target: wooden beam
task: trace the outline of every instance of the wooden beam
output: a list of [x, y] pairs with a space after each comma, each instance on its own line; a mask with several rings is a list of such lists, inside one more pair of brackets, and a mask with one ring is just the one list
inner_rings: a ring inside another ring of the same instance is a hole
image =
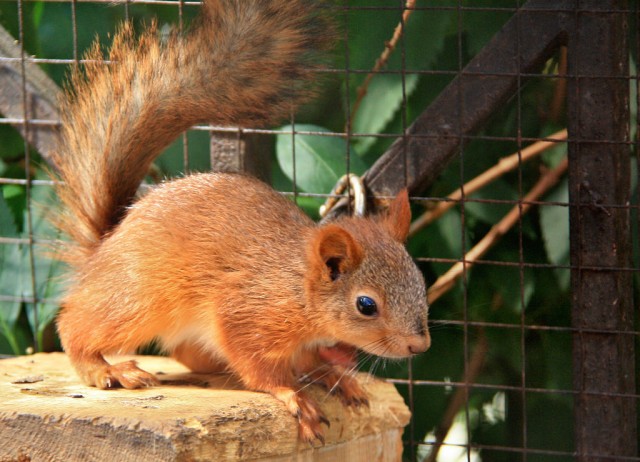
[[369, 190], [376, 195], [393, 196], [406, 185], [411, 192], [418, 192], [430, 186], [450, 161], [457, 155], [464, 138], [474, 133], [519, 89], [519, 85], [528, 79], [526, 74], [539, 71], [546, 62], [566, 40], [565, 27], [572, 4], [571, 0], [529, 0], [518, 11], [415, 121], [406, 131], [406, 136], [398, 138], [381, 158], [366, 172], [364, 179]]
[[[0, 111], [6, 118], [20, 120], [27, 118], [27, 123], [19, 122], [10, 124], [18, 130], [31, 146], [38, 150], [45, 160], [49, 161], [51, 153], [55, 148], [58, 129], [59, 115], [57, 107], [57, 100], [60, 91], [56, 85], [37, 64], [30, 62], [22, 63], [22, 49], [18, 42], [0, 25], [0, 56], [7, 59], [0, 59]], [[43, 122], [37, 124], [30, 122], [35, 119]], [[23, 70], [25, 75], [23, 81]]]
[[634, 314], [631, 264], [630, 191], [629, 94], [628, 43], [627, 2], [616, 0], [578, 0], [572, 15], [573, 26], [568, 45], [569, 172], [572, 314], [572, 326], [578, 329], [573, 342], [573, 388], [579, 393], [574, 400], [576, 450], [578, 461], [603, 461], [615, 456], [637, 456], [637, 431], [634, 341]]

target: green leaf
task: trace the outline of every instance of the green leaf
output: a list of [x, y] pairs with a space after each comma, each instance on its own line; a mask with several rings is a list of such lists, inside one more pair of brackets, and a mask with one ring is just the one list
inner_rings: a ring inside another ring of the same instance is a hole
[[36, 263], [37, 292], [39, 297], [52, 301], [44, 302], [40, 302], [35, 305], [30, 303], [26, 304], [27, 318], [32, 330], [36, 336], [38, 345], [42, 345], [42, 337], [45, 330], [55, 318], [60, 307], [56, 301], [62, 294], [62, 287], [61, 278], [64, 265], [58, 261], [45, 258], [39, 258]]
[[[10, 209], [5, 199], [3, 194], [0, 194], [0, 236], [7, 237], [17, 237], [18, 233], [13, 214]], [[0, 257], [1, 259], [2, 251], [6, 246], [0, 246]]]
[[[544, 205], [540, 207], [540, 222], [544, 244], [549, 261], [555, 265], [568, 265], [570, 252], [569, 215], [569, 209], [567, 206], [553, 205]], [[545, 201], [555, 202], [568, 203], [568, 184], [565, 178], [557, 187], [546, 196]], [[568, 290], [570, 275], [568, 271], [556, 271], [558, 283], [563, 290]]]
[[20, 354], [17, 340], [15, 336], [14, 330], [21, 311], [22, 303], [18, 300], [23, 294], [23, 288], [25, 287], [28, 276], [23, 265], [25, 251], [25, 246], [14, 244], [2, 245], [7, 248], [4, 254], [3, 260], [0, 265], [0, 295], [7, 296], [17, 300], [0, 301], [0, 332], [7, 340], [15, 354]]
[[[433, 258], [438, 258], [458, 260], [462, 257], [463, 241], [463, 236], [461, 234], [463, 230], [459, 209], [455, 208], [450, 210], [429, 226], [421, 231], [409, 240], [408, 245], [409, 250], [412, 255], [428, 255]], [[430, 264], [436, 276], [442, 274], [451, 267], [451, 263], [445, 263], [434, 262]], [[465, 229], [464, 234], [464, 244], [467, 251], [470, 247], [470, 239]]]
[[[295, 181], [298, 188], [305, 192], [322, 193], [329, 193], [339, 178], [347, 172], [347, 161], [346, 156], [349, 152], [349, 171], [360, 175], [366, 168], [362, 160], [358, 158], [348, 146], [346, 141], [342, 137], [320, 135], [292, 134], [278, 134], [276, 145], [276, 154], [279, 165], [284, 173], [291, 181]], [[327, 129], [313, 125], [300, 124], [295, 126], [295, 131], [302, 131], [330, 133]], [[285, 131], [290, 131], [294, 128], [289, 125], [279, 129]]]
[[[12, 297], [16, 297], [21, 286], [20, 280], [21, 272], [15, 271], [16, 265], [20, 263], [21, 250], [19, 244], [2, 244], [0, 247], [0, 295]], [[15, 301], [0, 301], [0, 332], [7, 340], [12, 350], [15, 354], [19, 354], [18, 342], [13, 333], [13, 329], [20, 313], [21, 302]], [[14, 220], [13, 215], [6, 202], [2, 194], [0, 196], [0, 236], [5, 237], [14, 238], [18, 237], [18, 233]]]
[[9, 125], [0, 125], [0, 139], [2, 139], [2, 149], [0, 149], [0, 158], [7, 160], [8, 161], [18, 159], [22, 157], [24, 150], [24, 141], [18, 131]]
[[296, 199], [296, 204], [311, 218], [316, 221], [320, 219], [319, 212], [320, 208], [324, 202], [321, 198], [311, 197], [298, 196]]
[[[553, 146], [545, 150], [541, 155], [541, 157], [545, 165], [550, 168], [554, 168], [558, 166], [567, 156], [567, 143], [558, 143]], [[546, 129], [545, 132], [542, 136], [551, 136], [556, 130], [557, 132], [558, 127], [553, 127], [553, 129], [548, 131], [550, 132], [548, 134]]]
[[[526, 309], [535, 291], [535, 279], [531, 271], [527, 268], [523, 269], [524, 275], [521, 280], [520, 272], [520, 268], [509, 266], [492, 266], [487, 273], [487, 278], [492, 284], [496, 291], [501, 295], [501, 299], [507, 312], [490, 314], [497, 319], [495, 320], [506, 322], [517, 322], [517, 318], [512, 317], [512, 313], [520, 314], [523, 308]], [[499, 254], [506, 256], [502, 259], [506, 261], [517, 262], [518, 255], [514, 252], [504, 251]]]
[[[192, 171], [207, 171], [211, 169], [210, 152], [210, 141], [208, 132], [190, 130], [187, 132], [188, 154], [188, 169]], [[170, 177], [181, 176], [187, 169], [184, 164], [184, 139], [181, 135], [168, 147], [167, 147], [154, 163], [163, 173]]]
[[[394, 9], [389, 9], [387, 0], [351, 0], [347, 20], [347, 29], [349, 33], [349, 64], [351, 69], [367, 70], [372, 68], [384, 47], [385, 43], [389, 41], [401, 16], [400, 8]], [[398, 62], [395, 57], [390, 64], [392, 69], [398, 69]], [[366, 9], [371, 6], [380, 8]]]
[[[415, 9], [405, 23], [404, 35], [398, 42], [386, 65], [386, 70], [426, 70], [430, 68], [443, 47], [446, 35], [457, 16], [457, 11], [450, 9], [437, 9], [438, 3], [445, 7], [447, 2], [423, 1], [416, 2], [417, 7], [436, 7], [431, 9]], [[350, 69], [368, 70], [372, 69], [393, 35], [395, 29], [402, 19], [402, 2], [392, 4], [398, 8], [390, 8], [389, 0], [350, 0], [347, 20], [349, 55], [349, 65]]]
[[12, 213], [13, 221], [18, 232], [23, 228], [23, 211], [26, 205], [26, 194], [24, 186], [18, 185], [4, 185], [2, 188], [2, 195]]
[[[61, 264], [49, 257], [48, 253], [51, 249], [38, 245], [33, 245], [34, 265], [33, 273], [29, 272], [23, 279], [24, 283], [23, 292], [26, 296], [33, 296], [33, 286], [30, 278], [35, 277], [35, 289], [37, 298], [54, 299], [61, 294]], [[55, 197], [51, 187], [45, 186], [34, 186], [32, 190], [31, 213], [32, 230], [34, 238], [50, 240], [57, 239], [58, 235], [57, 231], [50, 222], [50, 215], [55, 212]], [[27, 317], [31, 326], [33, 334], [40, 338], [44, 330], [57, 314], [57, 303], [44, 303], [40, 302], [35, 304], [31, 303], [26, 304]], [[28, 246], [24, 246], [22, 267], [30, 270], [31, 260]], [[24, 231], [24, 237], [28, 238], [28, 234]]]
[[[394, 115], [400, 108], [402, 104], [416, 89], [419, 79], [417, 73], [404, 76], [404, 83], [401, 75], [380, 74], [373, 77], [369, 85], [367, 93], [363, 99], [354, 120], [353, 129], [355, 133], [377, 134], [382, 132], [392, 119]], [[354, 139], [354, 146], [358, 153], [365, 153], [376, 140], [376, 137], [363, 137]]]
[[41, 24], [42, 20], [44, 11], [45, 3], [43, 2], [36, 2], [33, 7], [33, 14], [32, 12], [33, 20], [33, 24], [37, 29]]
[[[478, 11], [470, 10], [464, 11], [461, 18], [462, 26], [467, 39], [467, 48], [472, 57], [478, 53], [514, 14], [514, 11], [499, 11], [487, 9]], [[512, 0], [483, 0], [483, 7], [492, 8], [511, 8], [515, 11], [515, 2]], [[472, 7], [477, 6], [477, 0], [466, 0], [464, 5]]]
[[[471, 201], [465, 203], [465, 211], [479, 220], [491, 225], [498, 223], [510, 210], [514, 204], [506, 203], [478, 202]], [[479, 190], [471, 196], [473, 199], [492, 200], [507, 200], [514, 201], [518, 199], [518, 194], [509, 183], [501, 179], [497, 179], [485, 188]]]
[[[409, 107], [410, 97], [416, 90], [420, 81], [425, 77], [411, 71], [431, 70], [437, 58], [444, 49], [447, 33], [456, 16], [455, 11], [437, 8], [441, 2], [433, 1], [428, 2], [417, 2], [418, 9], [412, 11], [405, 24], [403, 34], [381, 71], [391, 74], [377, 74], [372, 80], [355, 118], [353, 130], [357, 133], [400, 133], [413, 116]], [[402, 8], [391, 8], [387, 0], [352, 0], [348, 17], [349, 43], [349, 68], [368, 72], [373, 69], [401, 20]], [[391, 138], [359, 137], [353, 143], [359, 155], [370, 154], [376, 158], [392, 140]], [[357, 92], [366, 78], [366, 72], [350, 74], [348, 81], [349, 105], [351, 109], [357, 98]], [[404, 125], [398, 114], [404, 99], [407, 103]], [[425, 108], [421, 94], [418, 114]], [[428, 86], [432, 84], [432, 76], [427, 74]], [[375, 145], [375, 153], [370, 152]]]

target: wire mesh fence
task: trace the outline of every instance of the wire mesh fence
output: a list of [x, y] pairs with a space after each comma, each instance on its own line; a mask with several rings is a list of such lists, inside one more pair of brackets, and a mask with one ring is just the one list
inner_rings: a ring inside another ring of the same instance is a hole
[[[150, 171], [148, 183], [197, 170], [245, 171], [257, 175], [293, 199], [313, 217], [339, 177], [347, 171], [362, 175], [371, 197], [388, 197], [408, 186], [415, 216], [407, 245], [429, 283], [431, 350], [409, 362], [397, 363], [368, 359], [362, 367], [395, 383], [410, 405], [414, 417], [405, 435], [404, 459], [426, 461], [638, 460], [638, 348], [640, 336], [638, 309], [638, 109], [639, 6], [636, 1], [532, 0], [345, 0], [326, 4], [340, 25], [340, 40], [329, 63], [319, 71], [317, 98], [280, 127], [194, 127], [167, 150]], [[155, 16], [165, 34], [171, 25], [186, 29], [197, 14], [199, 2], [149, 1], [114, 2], [0, 0], [0, 188], [0, 290], [1, 354], [59, 349], [53, 324], [62, 288], [63, 268], [47, 256], [48, 245], [58, 238], [46, 219], [55, 204], [46, 170], [58, 128], [57, 97], [69, 68], [83, 64], [83, 54], [96, 36], [105, 44], [123, 19], [141, 26]], [[350, 210], [344, 199], [333, 211], [334, 216]]]

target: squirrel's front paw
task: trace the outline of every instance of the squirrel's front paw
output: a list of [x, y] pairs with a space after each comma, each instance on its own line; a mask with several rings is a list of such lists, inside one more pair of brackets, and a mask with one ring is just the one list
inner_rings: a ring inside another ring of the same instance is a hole
[[362, 388], [356, 379], [348, 375], [345, 375], [329, 388], [330, 392], [339, 396], [344, 405], [358, 407], [363, 405], [365, 406], [369, 406], [369, 402], [367, 394]]
[[279, 388], [270, 391], [272, 395], [284, 403], [293, 416], [298, 417], [299, 427], [299, 435], [301, 440], [308, 442], [313, 444], [316, 439], [323, 444], [325, 442], [322, 424], [330, 425], [329, 421], [325, 416], [315, 401], [302, 392], [297, 392], [291, 388]]
[[330, 370], [322, 369], [316, 369], [313, 373], [306, 375], [307, 380], [313, 383], [318, 383], [327, 389], [330, 394], [338, 396], [344, 405], [358, 407], [362, 405], [368, 406], [369, 402], [367, 394], [362, 388], [356, 379], [349, 374], [332, 365]]

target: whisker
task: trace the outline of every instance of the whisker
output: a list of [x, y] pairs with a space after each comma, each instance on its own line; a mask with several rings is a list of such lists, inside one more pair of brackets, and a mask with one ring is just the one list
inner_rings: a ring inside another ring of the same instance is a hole
[[339, 385], [340, 382], [344, 376], [345, 372], [343, 370], [343, 372], [330, 389], [329, 388], [328, 395], [333, 394]]
[[314, 374], [324, 368], [330, 366], [326, 363], [320, 363], [315, 369], [306, 372], [301, 375], [298, 380], [302, 382], [303, 381], [309, 378]]
[[449, 329], [460, 330], [463, 328], [459, 324], [454, 321], [450, 320], [439, 320], [435, 321], [429, 321], [429, 332], [438, 331], [444, 329]]
[[386, 339], [385, 338], [381, 338], [369, 343], [362, 346], [361, 348], [366, 350], [367, 349], [376, 349], [374, 348], [381, 345], [385, 345], [386, 341]]
[[376, 369], [382, 360], [382, 357], [378, 356], [376, 356], [372, 365], [369, 372], [370, 374], [370, 375], [375, 377], [376, 374], [375, 373]]
[[302, 391], [312, 385], [318, 382], [323, 378], [330, 374], [333, 370], [329, 367], [327, 371], [321, 375], [308, 382], [301, 387], [296, 391], [296, 393]]

